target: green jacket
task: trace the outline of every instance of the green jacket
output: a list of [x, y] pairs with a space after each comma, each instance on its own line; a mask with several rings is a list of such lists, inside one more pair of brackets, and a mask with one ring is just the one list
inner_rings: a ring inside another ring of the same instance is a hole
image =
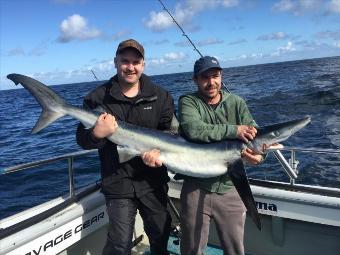
[[[183, 136], [190, 141], [202, 143], [216, 142], [228, 139], [235, 139], [237, 134], [237, 125], [244, 125], [257, 126], [256, 123], [252, 117], [244, 100], [236, 95], [222, 91], [222, 99], [215, 109], [204, 101], [197, 92], [180, 97], [179, 102], [179, 113], [180, 131]], [[200, 187], [211, 192], [224, 193], [228, 191], [233, 185], [227, 174], [225, 174], [217, 177], [205, 178], [184, 177], [185, 179], [198, 183]]]

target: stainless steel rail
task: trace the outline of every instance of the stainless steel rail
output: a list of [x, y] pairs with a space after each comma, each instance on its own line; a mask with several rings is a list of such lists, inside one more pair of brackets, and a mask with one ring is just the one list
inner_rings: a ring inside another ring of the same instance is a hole
[[[269, 150], [269, 152], [273, 152], [275, 156], [280, 163], [283, 168], [290, 179], [290, 183], [294, 185], [295, 180], [298, 176], [298, 171], [297, 167], [299, 162], [296, 158], [296, 152], [310, 152], [322, 154], [340, 154], [340, 150], [332, 149], [309, 148], [289, 147], [284, 147], [273, 150]], [[92, 153], [97, 152], [96, 148], [95, 150], [84, 150], [46, 159], [27, 163], [14, 166], [2, 169], [0, 169], [0, 174], [6, 174], [16, 172], [54, 162], [68, 159], [69, 184], [69, 193], [71, 198], [75, 195], [74, 174], [74, 167], [73, 163], [75, 157], [83, 156]], [[291, 151], [290, 159], [287, 161], [281, 152], [282, 151]]]
[[58, 161], [67, 160], [68, 160], [69, 185], [69, 196], [72, 197], [75, 195], [74, 174], [73, 162], [75, 157], [83, 156], [98, 151], [95, 149], [93, 150], [79, 151], [67, 154], [42, 160], [26, 163], [2, 169], [1, 174], [6, 174], [24, 170], [27, 169], [43, 165]]
[[307, 148], [295, 147], [284, 146], [284, 147], [277, 150], [286, 151], [294, 151], [309, 152], [325, 154], [340, 154], [340, 150], [338, 149], [331, 149], [313, 148]]
[[[299, 162], [296, 158], [296, 153], [297, 151], [302, 152], [311, 152], [319, 154], [340, 154], [340, 150], [332, 149], [309, 148], [292, 147], [285, 146], [287, 147], [280, 148], [273, 150], [271, 150], [277, 159], [280, 163], [283, 168], [290, 179], [290, 183], [293, 185], [295, 182], [295, 180], [298, 176], [298, 171], [297, 167], [299, 163]], [[291, 155], [289, 161], [287, 161], [281, 152], [282, 151], [290, 151]]]
[[[273, 151], [273, 153], [289, 177], [292, 183], [297, 177], [297, 170], [293, 168], [293, 165], [289, 164], [283, 155], [278, 149], [277, 151]], [[297, 166], [297, 162], [293, 162], [295, 163], [295, 166]]]

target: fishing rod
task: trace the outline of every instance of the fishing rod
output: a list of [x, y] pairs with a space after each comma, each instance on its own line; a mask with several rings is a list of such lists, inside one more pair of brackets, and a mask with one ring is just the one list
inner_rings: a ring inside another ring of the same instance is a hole
[[94, 77], [98, 82], [99, 80], [98, 78], [92, 69], [89, 70], [92, 72], [92, 73]]
[[[189, 37], [185, 32], [183, 29], [175, 19], [171, 13], [166, 7], [162, 1], [160, 0], [158, 0], [163, 7], [164, 10], [166, 11], [173, 21], [182, 32], [182, 35], [186, 37], [189, 42], [193, 47], [196, 52], [201, 56], [199, 57], [204, 57]], [[221, 81], [222, 84], [225, 89], [230, 93], [231, 93], [227, 86], [225, 85], [223, 81]]]
[[165, 6], [161, 0], [158, 0], [161, 4], [163, 7], [163, 8], [169, 15], [172, 19], [173, 21], [178, 27], [182, 32], [183, 34], [181, 35], [185, 36], [190, 43], [193, 47], [196, 52], [202, 57], [204, 56], [201, 53], [194, 44], [182, 28], [172, 15], [170, 12]]
[[[182, 35], [185, 36], [194, 49], [200, 56], [201, 57], [203, 57], [202, 53], [201, 53], [183, 29], [176, 20], [171, 13], [166, 7], [161, 0], [158, 0], [163, 7], [164, 10], [166, 11], [173, 21], [182, 32]], [[175, 224], [175, 225], [172, 230], [172, 234], [178, 239], [173, 241], [173, 243], [178, 246], [181, 239], [182, 232], [181, 229], [180, 224]], [[180, 218], [179, 211], [178, 213], [177, 209], [168, 195], [168, 203], [174, 214], [177, 219], [179, 220]], [[226, 90], [230, 93], [231, 93], [227, 86], [221, 80], [221, 83]]]

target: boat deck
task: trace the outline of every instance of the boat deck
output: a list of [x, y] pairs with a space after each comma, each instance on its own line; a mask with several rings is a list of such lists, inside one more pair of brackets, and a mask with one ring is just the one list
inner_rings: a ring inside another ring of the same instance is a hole
[[[171, 255], [181, 255], [179, 245], [175, 245], [174, 242], [178, 239], [175, 237], [171, 236], [168, 243], [168, 250], [170, 254]], [[151, 255], [150, 250], [149, 252], [149, 247], [147, 244], [141, 243], [143, 244], [140, 244], [133, 249], [133, 255]], [[217, 247], [216, 247], [212, 245], [208, 245], [205, 250], [204, 253], [204, 255], [223, 255], [223, 251]]]

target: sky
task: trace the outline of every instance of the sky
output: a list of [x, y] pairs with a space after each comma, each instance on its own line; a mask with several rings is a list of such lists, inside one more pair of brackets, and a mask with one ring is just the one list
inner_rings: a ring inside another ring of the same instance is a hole
[[[91, 69], [100, 80], [107, 80], [116, 73], [113, 61], [116, 49], [120, 41], [132, 38], [140, 42], [145, 47], [145, 74], [152, 75], [186, 72], [192, 71], [194, 63], [200, 56], [165, 11], [159, 0], [0, 0], [0, 90], [16, 88], [6, 77], [10, 73], [19, 73], [29, 76], [49, 85], [94, 81]], [[340, 56], [340, 0], [163, 0], [162, 1], [200, 52], [218, 58], [223, 68], [277, 62], [333, 56]]]

